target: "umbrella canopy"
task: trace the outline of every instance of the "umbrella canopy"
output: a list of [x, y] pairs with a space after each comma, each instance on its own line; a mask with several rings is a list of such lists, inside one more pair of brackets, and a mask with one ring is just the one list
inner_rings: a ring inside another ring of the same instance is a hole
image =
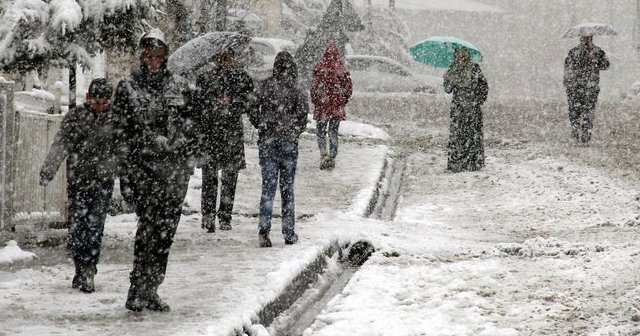
[[454, 53], [457, 48], [464, 47], [468, 49], [470, 53], [472, 61], [476, 63], [482, 62], [482, 55], [478, 49], [471, 43], [467, 41], [458, 38], [445, 36], [434, 36], [415, 44], [409, 48], [410, 53], [413, 59], [419, 62], [438, 68], [448, 68], [454, 61]]
[[231, 49], [237, 54], [244, 50], [252, 39], [246, 35], [234, 32], [210, 32], [190, 40], [180, 47], [170, 55], [167, 66], [170, 71], [179, 74], [185, 74], [195, 71], [206, 64], [213, 60], [215, 56], [226, 50]]
[[612, 27], [610, 25], [597, 23], [587, 23], [570, 27], [562, 36], [562, 38], [572, 38], [584, 36], [610, 35], [613, 36], [618, 35], [618, 32]]

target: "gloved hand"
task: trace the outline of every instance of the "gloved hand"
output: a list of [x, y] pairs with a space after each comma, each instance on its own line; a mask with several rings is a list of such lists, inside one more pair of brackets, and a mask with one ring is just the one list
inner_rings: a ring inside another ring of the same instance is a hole
[[45, 170], [41, 170], [40, 172], [40, 176], [39, 185], [45, 187], [47, 186], [49, 182], [53, 179], [54, 176], [52, 176]]

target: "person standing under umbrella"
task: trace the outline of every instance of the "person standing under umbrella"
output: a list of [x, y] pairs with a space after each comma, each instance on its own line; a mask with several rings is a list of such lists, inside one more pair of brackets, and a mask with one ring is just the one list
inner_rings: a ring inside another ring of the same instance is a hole
[[[243, 125], [241, 115], [248, 112], [251, 98], [254, 89], [252, 80], [247, 73], [236, 65], [233, 49], [229, 49], [216, 56], [215, 67], [199, 75], [196, 82], [197, 92], [194, 98], [198, 114], [197, 122], [200, 136], [200, 149], [205, 161], [202, 167], [202, 195], [201, 199], [202, 217], [202, 228], [210, 232], [215, 232], [215, 220], [217, 214], [220, 230], [228, 230], [232, 228], [231, 221], [237, 182], [239, 171], [246, 167], [245, 159]], [[218, 171], [221, 171], [220, 201], [216, 211], [218, 188]]]
[[142, 50], [140, 57], [140, 69], [121, 81], [117, 86], [113, 106], [114, 115], [118, 118], [120, 131], [118, 140], [121, 165], [127, 169], [122, 174], [127, 181], [125, 191], [135, 204], [138, 221], [134, 247], [133, 269], [130, 274], [130, 285], [125, 307], [136, 312], [146, 309], [165, 312], [170, 310], [169, 305], [159, 298], [157, 291], [165, 276], [169, 253], [177, 228], [190, 177], [193, 171], [193, 142], [195, 138], [189, 98], [191, 94], [185, 79], [170, 72], [166, 67], [169, 49], [163, 33], [157, 29], [153, 29], [141, 38], [139, 45]]
[[580, 39], [580, 44], [570, 50], [565, 60], [564, 67], [564, 84], [567, 93], [569, 110], [569, 116], [572, 134], [575, 139], [584, 143], [589, 142], [591, 138], [596, 105], [600, 89], [599, 87], [600, 71], [606, 70], [610, 67], [610, 63], [604, 51], [593, 43], [593, 36], [582, 36]]
[[[315, 107], [314, 114], [314, 118], [317, 124], [317, 140], [321, 155], [320, 170], [332, 170], [335, 166], [335, 162], [338, 152], [338, 133], [340, 122], [346, 119], [346, 114], [345, 107], [352, 93], [352, 83], [350, 73], [345, 63], [341, 58], [339, 50], [335, 44], [330, 44], [325, 51], [321, 61], [314, 66], [311, 87], [311, 100]], [[328, 135], [329, 145], [327, 151], [327, 137]]]
[[448, 158], [447, 169], [452, 172], [475, 171], [483, 168], [485, 160], [483, 138], [483, 117], [481, 109], [482, 104], [486, 101], [488, 93], [488, 84], [478, 64], [472, 62], [471, 55], [466, 47], [458, 46], [454, 53], [454, 61], [444, 75], [444, 92], [453, 94], [450, 115], [450, 126], [448, 148]]

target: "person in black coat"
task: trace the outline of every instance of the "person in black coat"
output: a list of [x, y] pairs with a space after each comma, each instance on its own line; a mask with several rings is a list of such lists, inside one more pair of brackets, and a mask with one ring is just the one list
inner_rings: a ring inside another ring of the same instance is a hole
[[[197, 124], [200, 131], [200, 149], [203, 160], [202, 167], [202, 194], [201, 198], [202, 218], [202, 227], [209, 232], [215, 232], [215, 220], [217, 214], [220, 230], [231, 230], [232, 213], [239, 171], [246, 167], [245, 159], [243, 125], [241, 115], [248, 112], [249, 104], [253, 91], [253, 81], [245, 71], [236, 66], [233, 50], [229, 49], [216, 57], [215, 66], [199, 75], [196, 82], [197, 92], [194, 98], [198, 113]], [[218, 174], [219, 170], [221, 174], [220, 190], [218, 190]], [[219, 206], [216, 210], [218, 191], [220, 195]]]
[[182, 205], [187, 192], [188, 182], [193, 171], [193, 142], [195, 138], [190, 106], [190, 93], [187, 80], [167, 70], [168, 48], [161, 30], [154, 29], [143, 36], [139, 44], [142, 50], [140, 70], [120, 81], [117, 87], [113, 107], [114, 114], [118, 119], [121, 132], [118, 139], [120, 164], [125, 168], [120, 177], [126, 197], [135, 205], [138, 221], [134, 249], [133, 269], [130, 274], [130, 286], [125, 308], [134, 311], [146, 309], [158, 311], [169, 311], [169, 305], [159, 298], [157, 291], [164, 279], [169, 254], [181, 215]]
[[445, 92], [453, 94], [451, 106], [447, 169], [452, 172], [469, 171], [475, 171], [481, 169], [484, 165], [485, 160], [483, 134], [483, 117], [481, 107], [488, 97], [488, 84], [478, 64], [472, 62], [468, 48], [460, 47], [454, 52], [455, 60], [445, 74], [443, 83]]
[[75, 274], [72, 281], [72, 287], [87, 293], [94, 292], [94, 276], [97, 272], [105, 220], [113, 189], [116, 164], [114, 149], [115, 130], [112, 116], [110, 112], [112, 88], [106, 79], [99, 78], [92, 81], [87, 92], [84, 105], [71, 110], [65, 115], [40, 171], [40, 185], [45, 186], [53, 179], [61, 164], [66, 158], [68, 211], [70, 225], [68, 245], [75, 265]]
[[575, 139], [584, 143], [590, 141], [592, 132], [595, 109], [600, 89], [599, 87], [600, 71], [606, 70], [610, 67], [610, 63], [604, 51], [593, 44], [593, 36], [582, 36], [580, 39], [580, 44], [570, 50], [565, 60], [564, 69], [564, 85], [568, 96], [569, 114], [572, 135]]
[[274, 64], [272, 76], [264, 81], [258, 92], [250, 116], [251, 123], [258, 131], [259, 162], [261, 167], [262, 181], [262, 190], [260, 202], [259, 229], [259, 247], [272, 247], [269, 235], [271, 225], [274, 197], [279, 184], [282, 204], [282, 232], [285, 244], [295, 244], [298, 240], [298, 236], [295, 231], [295, 208], [294, 185], [298, 154], [298, 139], [306, 127], [309, 110], [307, 91], [302, 89], [298, 82], [298, 69], [291, 53], [284, 51], [277, 54]]

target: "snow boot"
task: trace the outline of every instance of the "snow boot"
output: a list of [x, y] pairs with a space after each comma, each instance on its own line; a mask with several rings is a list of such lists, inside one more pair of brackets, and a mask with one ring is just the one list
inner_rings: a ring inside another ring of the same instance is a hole
[[269, 237], [269, 232], [267, 231], [260, 231], [259, 236], [259, 247], [263, 248], [272, 247], [272, 245], [271, 241]]

